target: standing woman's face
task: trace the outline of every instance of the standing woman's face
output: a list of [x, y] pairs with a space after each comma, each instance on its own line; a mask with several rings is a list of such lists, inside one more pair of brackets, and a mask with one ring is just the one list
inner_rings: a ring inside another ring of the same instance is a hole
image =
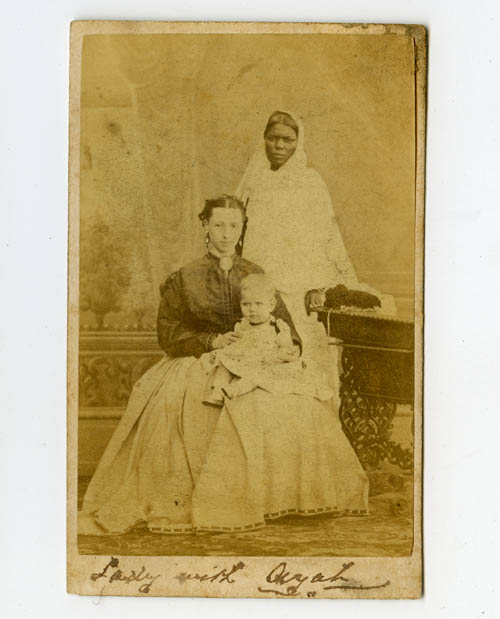
[[292, 128], [280, 123], [275, 123], [268, 131], [265, 136], [265, 148], [267, 157], [271, 165], [271, 169], [276, 170], [280, 168], [293, 154], [297, 147], [297, 136]]

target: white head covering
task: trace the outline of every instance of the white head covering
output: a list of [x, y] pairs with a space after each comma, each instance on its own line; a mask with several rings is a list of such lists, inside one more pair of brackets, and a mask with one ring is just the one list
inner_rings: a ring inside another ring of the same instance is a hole
[[[236, 196], [245, 203], [249, 197], [253, 188], [261, 182], [264, 174], [270, 169], [270, 164], [265, 151], [265, 140], [264, 135], [255, 152], [251, 158], [236, 190]], [[279, 110], [272, 113], [269, 118], [278, 113], [288, 114], [298, 126], [297, 146], [295, 151], [291, 156], [274, 174], [284, 177], [295, 176], [307, 167], [307, 157], [304, 148], [304, 131], [302, 122], [299, 117], [295, 114], [285, 110]]]

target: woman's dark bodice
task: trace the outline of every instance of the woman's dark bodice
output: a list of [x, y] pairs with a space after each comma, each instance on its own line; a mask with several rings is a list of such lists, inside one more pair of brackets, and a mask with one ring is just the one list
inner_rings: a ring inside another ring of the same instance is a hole
[[[233, 330], [235, 323], [242, 318], [240, 306], [240, 284], [242, 279], [250, 274], [264, 273], [259, 266], [238, 256], [234, 256], [232, 268], [227, 276], [220, 270], [218, 257], [208, 254], [172, 274], [161, 288], [162, 298], [160, 304], [157, 323], [159, 344], [170, 356], [200, 356], [211, 349], [211, 342], [215, 335]], [[276, 318], [281, 318], [290, 325], [294, 340], [300, 344], [300, 340], [296, 332], [289, 314], [282, 300], [278, 298], [276, 307], [273, 313]]]

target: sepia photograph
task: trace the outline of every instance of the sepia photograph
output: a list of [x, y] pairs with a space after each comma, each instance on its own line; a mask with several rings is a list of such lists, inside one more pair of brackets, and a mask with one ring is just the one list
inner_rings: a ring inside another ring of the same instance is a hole
[[252, 597], [420, 597], [422, 589], [422, 407], [426, 30], [418, 25], [124, 22], [73, 22], [71, 37], [68, 384], [68, 591], [90, 595], [180, 595]]

